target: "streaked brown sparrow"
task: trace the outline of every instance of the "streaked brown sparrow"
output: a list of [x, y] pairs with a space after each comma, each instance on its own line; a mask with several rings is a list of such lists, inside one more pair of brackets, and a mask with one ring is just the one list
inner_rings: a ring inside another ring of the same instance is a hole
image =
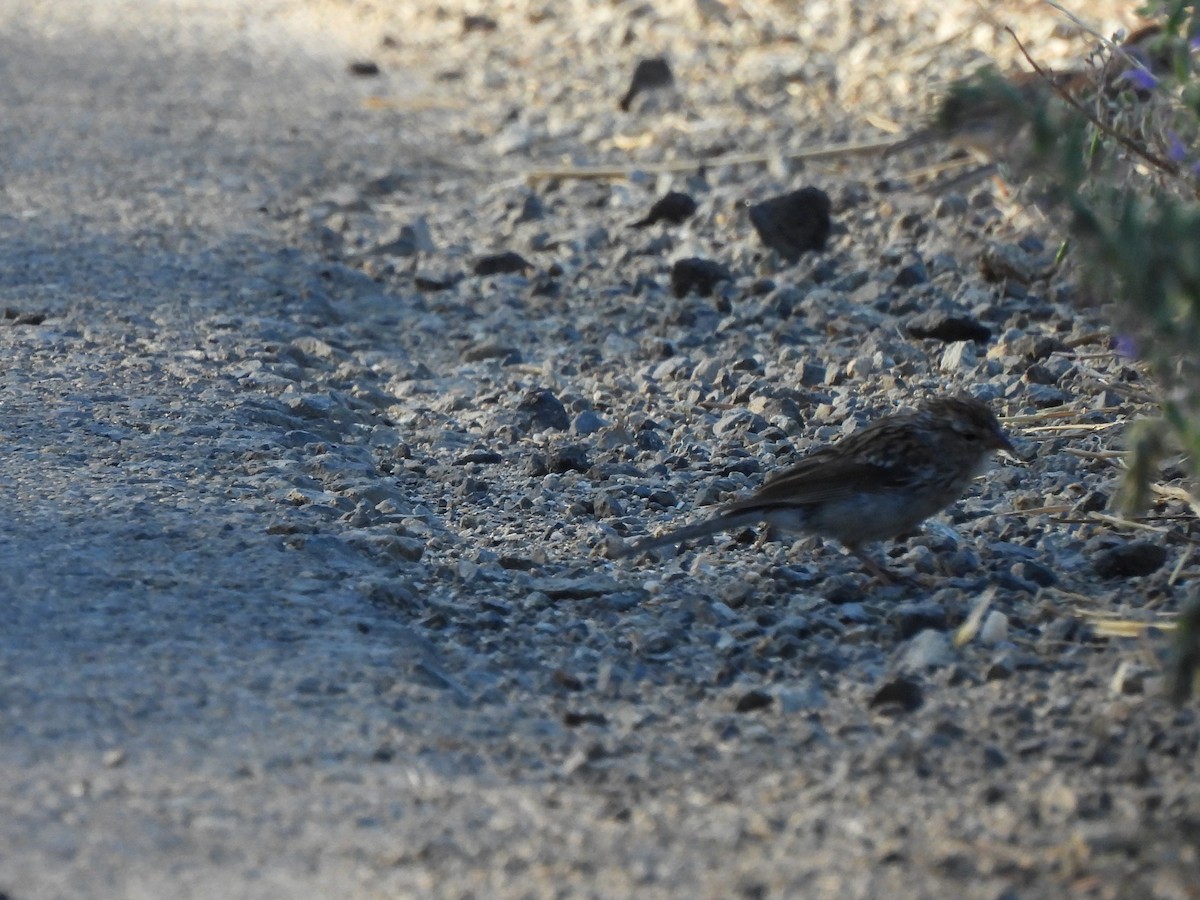
[[1090, 104], [1101, 92], [1110, 98], [1125, 89], [1140, 90], [1170, 70], [1172, 61], [1159, 26], [1151, 23], [1128, 35], [1103, 68], [1080, 68], [1042, 73], [1025, 71], [1003, 76], [990, 69], [951, 84], [929, 123], [887, 149], [888, 155], [933, 142], [943, 142], [969, 151], [985, 161], [1019, 163], [1021, 152], [1028, 152], [1030, 123], [1035, 115], [1052, 103], [1062, 112], [1066, 105], [1057, 94], [1061, 91], [1081, 102]]
[[[1029, 123], [1032, 115], [1054, 97], [1054, 88], [1038, 73], [1021, 72], [1006, 78], [991, 71], [951, 85], [933, 117], [925, 126], [888, 148], [887, 155], [939, 141], [969, 151], [983, 160], [994, 162], [1011, 160], [1014, 149], [1029, 142]], [[1085, 76], [1079, 72], [1067, 72], [1054, 75], [1055, 83], [1068, 90], [1079, 85]]]
[[774, 528], [836, 539], [855, 555], [869, 572], [885, 582], [893, 580], [887, 569], [863, 552], [863, 545], [901, 535], [958, 499], [971, 481], [983, 470], [993, 450], [1016, 454], [996, 417], [985, 403], [966, 396], [926, 400], [917, 409], [887, 416], [831, 445], [815, 450], [787, 470], [765, 482], [753, 495], [725, 506], [715, 516], [670, 532], [621, 547], [611, 554], [618, 558], [764, 522]]

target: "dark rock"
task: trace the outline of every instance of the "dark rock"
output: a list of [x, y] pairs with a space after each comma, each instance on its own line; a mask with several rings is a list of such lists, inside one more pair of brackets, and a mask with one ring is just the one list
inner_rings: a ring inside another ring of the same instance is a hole
[[602, 726], [607, 725], [607, 719], [603, 714], [596, 712], [580, 712], [566, 711], [563, 716], [563, 723], [568, 727], [577, 727], [587, 724]]
[[369, 60], [356, 60], [348, 64], [347, 71], [352, 75], [358, 77], [375, 77], [381, 74], [381, 70], [376, 62]]
[[926, 628], [942, 632], [948, 625], [946, 610], [939, 604], [931, 602], [903, 603], [895, 609], [892, 616], [900, 637], [907, 640]]
[[514, 365], [522, 362], [521, 352], [516, 348], [497, 343], [489, 340], [479, 343], [467, 348], [463, 353], [463, 361], [468, 362], [476, 362], [491, 359], [500, 359], [504, 365]]
[[582, 691], [584, 687], [583, 681], [577, 676], [562, 669], [556, 669], [553, 673], [553, 679], [555, 683], [567, 690], [574, 691]]
[[733, 275], [725, 266], [715, 261], [696, 257], [680, 259], [674, 263], [671, 273], [671, 285], [674, 296], [678, 298], [685, 297], [693, 288], [702, 298], [711, 296], [717, 283], [733, 280]]
[[653, 508], [666, 509], [673, 509], [677, 507], [679, 502], [678, 497], [670, 490], [663, 488], [659, 488], [651, 491], [648, 497], [646, 498], [647, 504]]
[[908, 320], [905, 327], [909, 334], [917, 338], [933, 338], [948, 343], [964, 341], [973, 341], [977, 343], [986, 343], [991, 337], [991, 330], [977, 320], [967, 315], [955, 314], [945, 310], [932, 309], [920, 314]]
[[769, 310], [775, 315], [783, 319], [790, 317], [803, 300], [804, 296], [803, 292], [792, 286], [785, 286], [772, 289], [766, 296], [763, 308]]
[[595, 515], [600, 518], [614, 518], [623, 516], [625, 513], [625, 507], [618, 498], [609, 493], [600, 493], [594, 498], [593, 505]]
[[537, 567], [538, 563], [535, 561], [526, 557], [506, 555], [501, 555], [497, 560], [498, 565], [503, 569], [517, 571], [530, 571]]
[[362, 194], [368, 196], [383, 197], [395, 194], [407, 188], [413, 177], [412, 173], [404, 168], [384, 171], [366, 180], [362, 186]]
[[809, 276], [814, 283], [819, 285], [828, 283], [838, 276], [838, 265], [836, 260], [832, 259], [824, 259], [814, 267]]
[[532, 271], [534, 266], [513, 250], [501, 253], [486, 255], [478, 259], [473, 266], [473, 274], [483, 277], [499, 274], [521, 273]]
[[1045, 409], [1059, 406], [1067, 402], [1068, 394], [1058, 388], [1042, 384], [1028, 384], [1025, 391], [1025, 396], [1028, 402], [1040, 409]]
[[533, 477], [542, 477], [549, 473], [549, 464], [544, 454], [537, 452], [533, 452], [527, 457], [524, 469], [524, 474]]
[[811, 387], [824, 384], [825, 383], [827, 371], [824, 365], [804, 361], [800, 368], [799, 382], [802, 386]]
[[569, 471], [576, 471], [585, 472], [592, 467], [586, 448], [581, 445], [573, 444], [556, 448], [551, 451], [548, 461], [549, 468], [552, 473], [563, 473]]
[[487, 33], [496, 31], [498, 27], [497, 21], [489, 16], [478, 14], [469, 14], [463, 16], [462, 25], [462, 33], [465, 34], [476, 32]]
[[414, 277], [413, 285], [420, 291], [427, 293], [436, 292], [450, 289], [460, 280], [460, 276], [450, 275], [435, 276], [427, 275], [418, 275]]
[[1055, 385], [1058, 381], [1058, 377], [1047, 367], [1040, 363], [1036, 363], [1027, 368], [1021, 379], [1029, 384], [1050, 385]]
[[997, 769], [1002, 768], [1007, 765], [1008, 761], [1004, 753], [997, 746], [988, 744], [983, 750], [983, 760], [985, 768], [990, 769]]
[[1029, 334], [1021, 336], [1011, 343], [1010, 348], [1012, 353], [1033, 361], [1041, 360], [1056, 352], [1063, 352], [1069, 350], [1068, 346], [1059, 339], [1048, 335]]
[[1125, 544], [1111, 547], [1096, 555], [1093, 560], [1094, 569], [1101, 577], [1108, 578], [1137, 577], [1151, 574], [1162, 566], [1166, 561], [1168, 554], [1166, 548], [1147, 541], [1133, 541]]
[[629, 88], [618, 105], [622, 111], [628, 111], [634, 98], [641, 92], [657, 88], [668, 87], [673, 84], [673, 76], [668, 61], [661, 57], [641, 59], [635, 69]]
[[665, 448], [665, 444], [661, 436], [652, 428], [647, 427], [639, 430], [636, 435], [635, 440], [636, 447], [640, 450], [654, 452], [660, 451]]
[[544, 273], [538, 273], [532, 280], [528, 288], [529, 295], [532, 297], [542, 297], [557, 298], [561, 292], [561, 282], [556, 278]]
[[1035, 561], [1023, 561], [1015, 564], [1012, 568], [1013, 574], [1022, 580], [1030, 582], [1042, 587], [1053, 586], [1059, 578], [1053, 570]]
[[44, 313], [23, 313], [5, 306], [2, 317], [6, 324], [17, 325], [39, 325], [43, 323], [47, 317]]
[[894, 286], [904, 288], [926, 283], [929, 281], [929, 275], [923, 260], [914, 253], [905, 257], [903, 264], [897, 272], [893, 281]]
[[527, 428], [533, 430], [550, 429], [566, 431], [570, 426], [570, 418], [564, 406], [552, 392], [546, 389], [534, 389], [527, 392], [518, 405], [517, 410], [523, 417]]
[[899, 676], [886, 683], [878, 689], [869, 702], [870, 708], [885, 707], [891, 707], [903, 712], [912, 712], [920, 708], [923, 703], [923, 691], [920, 684], [917, 680], [903, 676]]
[[820, 251], [824, 249], [831, 229], [830, 199], [824, 191], [810, 186], [788, 194], [768, 199], [749, 207], [749, 218], [763, 243], [789, 262], [794, 263], [808, 250]]
[[985, 673], [985, 678], [988, 682], [993, 681], [1006, 680], [1012, 676], [1015, 670], [1015, 666], [1010, 656], [1002, 655], [994, 660], [988, 667]]
[[666, 221], [676, 225], [681, 224], [694, 214], [698, 208], [694, 199], [688, 194], [673, 191], [666, 194], [655, 202], [645, 217], [633, 223], [630, 227], [639, 228], [646, 227], [660, 221]]
[[544, 206], [536, 193], [530, 191], [524, 194], [521, 206], [510, 218], [510, 224], [515, 225], [544, 219], [545, 213]]
[[502, 458], [500, 454], [494, 451], [476, 450], [459, 457], [454, 461], [454, 465], [480, 464], [498, 464], [502, 462]]
[[1011, 281], [1021, 285], [1027, 285], [1041, 275], [1045, 266], [1036, 258], [1019, 246], [1013, 244], [991, 243], [985, 247], [980, 257], [980, 271], [986, 280], [993, 282]]
[[915, 211], [902, 214], [893, 221], [891, 232], [895, 235], [914, 237], [918, 237], [927, 233], [929, 229], [929, 224], [925, 215]]
[[576, 578], [565, 576], [556, 576], [531, 580], [529, 587], [531, 591], [541, 592], [552, 599], [563, 600], [576, 600], [612, 594], [621, 590], [621, 585], [615, 580], [607, 576], [599, 575], [589, 575]]
[[670, 653], [675, 650], [683, 636], [681, 630], [677, 628], [669, 627], [650, 631], [642, 635], [639, 641], [635, 641], [635, 650], [645, 656], [659, 656]]
[[737, 699], [735, 707], [735, 711], [739, 713], [751, 712], [767, 708], [773, 704], [773, 697], [769, 694], [763, 691], [756, 689], [747, 692]]
[[456, 496], [467, 498], [476, 499], [481, 498], [487, 494], [489, 490], [489, 484], [481, 479], [470, 477], [466, 477], [457, 486], [455, 492]]

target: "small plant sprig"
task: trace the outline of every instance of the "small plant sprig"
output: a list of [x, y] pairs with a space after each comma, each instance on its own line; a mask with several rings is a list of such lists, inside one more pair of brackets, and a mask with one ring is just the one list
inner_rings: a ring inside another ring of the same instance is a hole
[[992, 103], [1028, 134], [1020, 158], [1013, 161], [1019, 175], [1035, 175], [1044, 187], [1043, 201], [1064, 212], [1075, 264], [1093, 295], [1112, 297], [1120, 340], [1148, 366], [1161, 391], [1161, 417], [1138, 425], [1130, 433], [1131, 460], [1119, 498], [1126, 514], [1146, 505], [1160, 458], [1180, 451], [1194, 484], [1200, 481], [1200, 83], [1196, 66], [1200, 13], [1194, 0], [1172, 0], [1156, 14], [1155, 23], [1120, 43], [1103, 39], [1087, 70], [1066, 75], [1045, 70], [1026, 53], [1035, 78], [1016, 86], [988, 71], [957, 86], [947, 98], [944, 113], [952, 114], [965, 97], [972, 107]]
[[[1159, 388], [1161, 416], [1137, 423], [1129, 432], [1129, 464], [1117, 501], [1127, 515], [1142, 510], [1148, 503], [1161, 459], [1179, 452], [1191, 479], [1192, 509], [1200, 510], [1200, 292], [1200, 83], [1195, 58], [1200, 46], [1200, 10], [1195, 2], [1171, 0], [1156, 12], [1144, 8], [1143, 15], [1155, 15], [1155, 25], [1124, 45], [1103, 39], [1083, 93], [1077, 93], [1025, 55], [1044, 84], [1061, 102], [1022, 102], [1030, 93], [1005, 92], [1005, 103], [1019, 108], [1032, 135], [1026, 165], [1049, 185], [1051, 199], [1065, 212], [1077, 267], [1094, 293], [1113, 297], [1121, 350], [1147, 364]], [[1176, 704], [1186, 701], [1200, 688], [1200, 594], [1187, 603], [1178, 624], [1174, 657], [1168, 676], [1169, 692]]]

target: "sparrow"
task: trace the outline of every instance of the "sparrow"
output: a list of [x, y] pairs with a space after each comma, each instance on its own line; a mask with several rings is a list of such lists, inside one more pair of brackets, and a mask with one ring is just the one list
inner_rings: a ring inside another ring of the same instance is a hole
[[969, 151], [983, 162], [1003, 162], [1013, 158], [1015, 149], [1030, 144], [1029, 124], [1036, 113], [1044, 109], [1055, 94], [1055, 85], [1069, 92], [1080, 89], [1084, 84], [1087, 73], [1072, 71], [1051, 74], [1052, 82], [1035, 72], [1021, 72], [1005, 78], [991, 70], [982, 74], [955, 82], [950, 86], [932, 118], [920, 129], [889, 147], [886, 152], [889, 156], [905, 150], [939, 142]]
[[1158, 79], [1171, 71], [1173, 58], [1160, 26], [1151, 23], [1130, 33], [1109, 56], [1109, 63], [1102, 68], [1079, 68], [1047, 72], [1025, 71], [1003, 76], [991, 68], [951, 84], [931, 119], [922, 128], [888, 148], [887, 155], [934, 142], [943, 142], [969, 151], [982, 161], [1020, 163], [1022, 152], [1027, 153], [1031, 145], [1030, 124], [1040, 115], [1044, 127], [1055, 128], [1055, 116], [1067, 111], [1061, 92], [1089, 105], [1100, 95], [1111, 99], [1124, 90], [1131, 90], [1143, 101]]
[[864, 545], [902, 535], [958, 499], [973, 479], [984, 470], [992, 453], [998, 450], [1017, 457], [1009, 439], [988, 405], [970, 396], [931, 398], [912, 410], [885, 416], [833, 444], [816, 449], [788, 469], [769, 479], [752, 495], [724, 506], [713, 517], [618, 548], [610, 555], [620, 558], [763, 522], [776, 529], [837, 540], [860, 561], [867, 571], [885, 583], [895, 580], [890, 572], [862, 550]]

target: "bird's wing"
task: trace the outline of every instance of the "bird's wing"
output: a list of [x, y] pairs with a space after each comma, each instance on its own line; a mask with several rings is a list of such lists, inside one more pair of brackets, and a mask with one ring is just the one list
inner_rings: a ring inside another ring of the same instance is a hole
[[726, 506], [722, 512], [727, 515], [753, 509], [812, 504], [845, 499], [900, 485], [903, 479], [899, 470], [860, 460], [839, 458], [838, 454], [819, 451], [801, 461], [780, 475], [767, 481], [751, 496]]

